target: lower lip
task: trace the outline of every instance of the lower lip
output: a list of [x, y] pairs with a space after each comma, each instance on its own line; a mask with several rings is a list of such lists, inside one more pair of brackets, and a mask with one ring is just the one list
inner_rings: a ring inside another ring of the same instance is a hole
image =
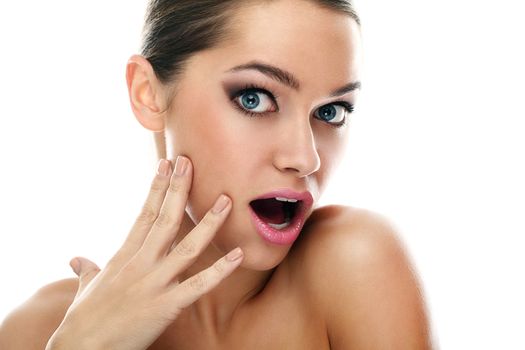
[[270, 226], [265, 222], [255, 213], [250, 205], [249, 205], [251, 217], [256, 229], [256, 230], [261, 237], [268, 242], [280, 245], [291, 245], [298, 237], [304, 224], [305, 211], [304, 208], [304, 203], [302, 203], [300, 207], [297, 208], [298, 211], [294, 217], [293, 220], [287, 227], [280, 230], [274, 228]]

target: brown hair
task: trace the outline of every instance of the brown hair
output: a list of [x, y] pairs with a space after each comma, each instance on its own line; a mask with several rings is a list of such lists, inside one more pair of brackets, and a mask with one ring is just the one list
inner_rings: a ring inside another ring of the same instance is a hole
[[[247, 4], [248, 0], [151, 0], [147, 9], [143, 31], [141, 53], [151, 64], [159, 80], [163, 83], [168, 83], [174, 80], [178, 74], [182, 72], [186, 61], [189, 57], [196, 53], [210, 48], [217, 44], [228, 35], [228, 19], [233, 11]], [[360, 21], [351, 2], [347, 0], [308, 0], [319, 4], [324, 7], [343, 12], [349, 15], [360, 25]], [[262, 1], [273, 1], [271, 0], [258, 0]]]
[[[250, 3], [275, 0], [150, 0], [146, 12], [142, 38], [141, 54], [150, 62], [157, 77], [161, 83], [166, 84], [173, 82], [183, 72], [185, 63], [195, 53], [211, 48], [227, 38], [230, 33], [228, 20], [235, 10]], [[355, 10], [351, 0], [307, 0], [326, 8], [345, 13], [356, 21], [360, 26], [360, 20]], [[159, 158], [166, 158], [164, 132], [154, 134]]]

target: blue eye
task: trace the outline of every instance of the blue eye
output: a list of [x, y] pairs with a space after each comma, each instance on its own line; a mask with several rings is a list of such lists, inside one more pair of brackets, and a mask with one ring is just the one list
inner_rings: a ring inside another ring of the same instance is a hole
[[250, 94], [245, 94], [241, 96], [242, 105], [246, 108], [252, 110], [250, 109], [255, 109], [260, 103], [260, 99], [257, 93], [248, 93]]
[[238, 108], [242, 111], [251, 115], [263, 114], [277, 111], [275, 100], [272, 94], [263, 89], [255, 88], [249, 88], [243, 90], [236, 94], [233, 100]]
[[[231, 95], [231, 99], [235, 107], [243, 113], [253, 117], [263, 116], [267, 114], [280, 111], [277, 104], [277, 97], [268, 91], [253, 85], [249, 85], [243, 89]], [[314, 113], [314, 117], [323, 121], [334, 127], [340, 127], [346, 124], [347, 115], [353, 112], [354, 107], [350, 103], [343, 101], [338, 101], [319, 107]]]
[[329, 104], [322, 106], [313, 113], [319, 119], [329, 123], [334, 126], [341, 126], [345, 124], [347, 115], [353, 111], [353, 106], [345, 102], [339, 102], [337, 103]]

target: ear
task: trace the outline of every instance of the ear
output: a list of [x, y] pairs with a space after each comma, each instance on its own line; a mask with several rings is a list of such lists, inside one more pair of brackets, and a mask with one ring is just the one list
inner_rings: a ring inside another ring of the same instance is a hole
[[163, 86], [157, 78], [151, 65], [147, 59], [140, 55], [132, 55], [128, 61], [126, 68], [126, 78], [131, 107], [139, 123], [147, 129], [153, 131], [160, 131], [164, 130], [165, 124], [164, 114], [166, 109], [164, 105], [166, 103], [163, 98]]

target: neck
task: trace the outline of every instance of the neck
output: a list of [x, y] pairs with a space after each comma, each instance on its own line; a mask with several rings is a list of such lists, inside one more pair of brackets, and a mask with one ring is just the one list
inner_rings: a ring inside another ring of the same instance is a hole
[[[186, 310], [193, 320], [197, 322], [199, 327], [216, 334], [224, 333], [235, 316], [237, 312], [255, 300], [259, 294], [264, 288], [269, 280], [274, 270], [260, 271], [247, 269], [240, 266], [230, 275], [211, 291], [204, 295]], [[210, 244], [191, 266], [185, 271], [179, 275], [179, 280], [182, 281], [209, 267], [226, 253], [218, 250], [213, 244]], [[176, 243], [180, 242], [195, 226], [195, 225], [186, 213], [180, 231], [176, 238]]]

